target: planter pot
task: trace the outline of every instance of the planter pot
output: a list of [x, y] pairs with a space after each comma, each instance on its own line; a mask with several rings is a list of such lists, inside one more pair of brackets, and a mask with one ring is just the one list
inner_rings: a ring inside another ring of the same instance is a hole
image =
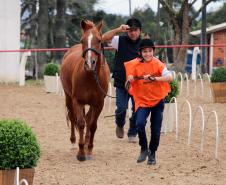
[[45, 87], [45, 91], [49, 93], [54, 92], [56, 92], [56, 76], [48, 76], [44, 75], [44, 81]]
[[[14, 184], [16, 171], [15, 169], [10, 169], [12, 170], [0, 170], [0, 185], [12, 185]], [[33, 181], [35, 170], [34, 168], [30, 168], [28, 169], [20, 169], [19, 172], [19, 180], [21, 181], [22, 179], [26, 179], [29, 185], [32, 185], [33, 183]]]
[[164, 133], [170, 132], [174, 131], [173, 130], [175, 119], [175, 103], [165, 103], [165, 106], [163, 114], [163, 119], [162, 123], [161, 132], [166, 132]]
[[216, 103], [226, 103], [226, 82], [218, 82], [214, 83], [211, 83], [212, 91], [213, 96], [215, 104]]

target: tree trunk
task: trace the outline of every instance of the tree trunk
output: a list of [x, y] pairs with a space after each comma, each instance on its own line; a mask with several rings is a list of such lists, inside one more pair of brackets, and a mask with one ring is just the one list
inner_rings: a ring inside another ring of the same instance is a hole
[[[65, 15], [66, 5], [66, 1], [64, 0], [57, 0], [57, 13], [56, 17], [55, 30], [58, 30], [55, 33], [55, 47], [58, 48], [63, 48], [65, 47], [66, 33]], [[64, 52], [57, 52], [56, 55], [56, 62], [60, 64], [63, 56]]]
[[[39, 0], [39, 4], [38, 21], [38, 43], [38, 48], [47, 48], [48, 46], [48, 32], [49, 34], [48, 24], [49, 20], [48, 19], [48, 1], [46, 0]], [[47, 56], [46, 52], [38, 52], [38, 67], [37, 72], [38, 70], [38, 75], [39, 77], [43, 77], [43, 68], [45, 63], [47, 63]]]
[[[195, 1], [184, 0], [180, 1], [164, 0], [159, 0], [162, 6], [169, 16], [170, 21], [173, 26], [174, 30], [174, 36], [175, 36], [173, 44], [180, 45], [185, 45], [189, 44], [189, 37], [190, 27], [192, 24], [193, 20], [198, 17], [198, 16], [203, 8], [209, 4], [209, 3], [215, 1], [213, 0], [208, 0], [204, 1], [204, 3], [199, 9], [199, 10], [194, 12], [194, 8], [193, 8]], [[187, 48], [183, 47], [179, 48], [174, 48], [173, 52], [174, 56], [173, 55], [174, 60], [174, 64], [173, 69], [177, 70], [178, 71], [184, 71], [185, 63], [186, 65]], [[173, 2], [177, 4], [180, 9], [176, 8], [173, 7]]]
[[[176, 27], [175, 32], [176, 37], [175, 39], [176, 45], [188, 45], [189, 43], [190, 21], [189, 23], [189, 5], [188, 3], [184, 3], [182, 14], [182, 17], [176, 22], [178, 23]], [[173, 65], [174, 70], [178, 71], [183, 72], [185, 71], [186, 61], [187, 52], [187, 48], [182, 46], [182, 47], [174, 49], [174, 67]]]
[[[30, 48], [37, 48], [37, 19], [36, 19], [31, 22], [30, 37]], [[37, 81], [38, 75], [36, 70], [37, 66], [36, 64], [37, 62], [37, 57], [36, 53], [32, 52], [31, 55], [30, 59], [32, 66], [32, 72], [33, 77], [35, 77]], [[37, 11], [36, 13], [37, 9], [36, 7], [37, 5], [37, 1], [34, 1], [35, 6], [32, 6], [32, 15], [36, 15]]]

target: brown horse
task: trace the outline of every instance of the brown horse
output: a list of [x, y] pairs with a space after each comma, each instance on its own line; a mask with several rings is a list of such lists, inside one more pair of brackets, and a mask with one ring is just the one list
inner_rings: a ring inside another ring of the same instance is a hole
[[[70, 139], [72, 144], [74, 144], [76, 140], [75, 133], [75, 127], [79, 133], [79, 150], [77, 156], [77, 160], [82, 161], [92, 159], [92, 153], [94, 136], [97, 126], [97, 121], [100, 114], [102, 110], [104, 103], [104, 99], [107, 93], [110, 74], [109, 68], [103, 54], [102, 39], [101, 29], [102, 27], [102, 21], [95, 26], [93, 22], [85, 20], [81, 20], [81, 26], [83, 30], [83, 34], [81, 38], [81, 44], [75, 45], [66, 52], [63, 59], [60, 75], [62, 83], [66, 98], [66, 105], [68, 112], [68, 117], [71, 123], [71, 135]], [[89, 110], [85, 115], [85, 105], [89, 105]], [[85, 138], [84, 136], [84, 130], [86, 128]]]

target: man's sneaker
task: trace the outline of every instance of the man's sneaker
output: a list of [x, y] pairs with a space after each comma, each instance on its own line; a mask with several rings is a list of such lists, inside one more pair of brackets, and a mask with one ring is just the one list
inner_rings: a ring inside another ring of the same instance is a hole
[[151, 152], [151, 150], [148, 155], [148, 160], [147, 164], [150, 165], [155, 165], [156, 163], [156, 161], [155, 152]]
[[137, 160], [137, 163], [141, 163], [141, 162], [145, 161], [148, 155], [148, 150], [142, 150], [144, 151], [141, 150], [140, 154]]
[[128, 142], [131, 143], [136, 143], [137, 141], [136, 136], [129, 136], [128, 138]]
[[116, 136], [119, 138], [123, 138], [124, 136], [124, 128], [122, 127], [116, 126]]

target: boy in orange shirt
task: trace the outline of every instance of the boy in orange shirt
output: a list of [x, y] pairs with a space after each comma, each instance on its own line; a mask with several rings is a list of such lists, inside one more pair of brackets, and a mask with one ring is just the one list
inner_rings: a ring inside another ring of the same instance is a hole
[[[152, 165], [156, 164], [156, 160], [155, 153], [159, 145], [162, 120], [163, 116], [164, 104], [164, 99], [170, 91], [170, 87], [168, 82], [172, 81], [173, 77], [171, 72], [167, 70], [166, 66], [160, 60], [153, 56], [155, 47], [153, 42], [149, 39], [143, 39], [140, 44], [139, 49], [140, 54], [142, 58], [135, 58], [135, 59], [125, 63], [126, 75], [127, 78], [126, 87], [131, 95], [133, 96], [135, 103], [135, 109], [137, 116], [136, 120], [136, 124], [138, 132], [139, 140], [139, 144], [141, 147], [141, 151], [139, 156], [137, 160], [138, 163], [145, 161], [148, 156], [148, 160], [147, 164]], [[148, 145], [145, 128], [148, 117], [151, 111], [151, 116], [150, 120], [151, 124], [151, 137], [150, 142], [148, 147]]]

